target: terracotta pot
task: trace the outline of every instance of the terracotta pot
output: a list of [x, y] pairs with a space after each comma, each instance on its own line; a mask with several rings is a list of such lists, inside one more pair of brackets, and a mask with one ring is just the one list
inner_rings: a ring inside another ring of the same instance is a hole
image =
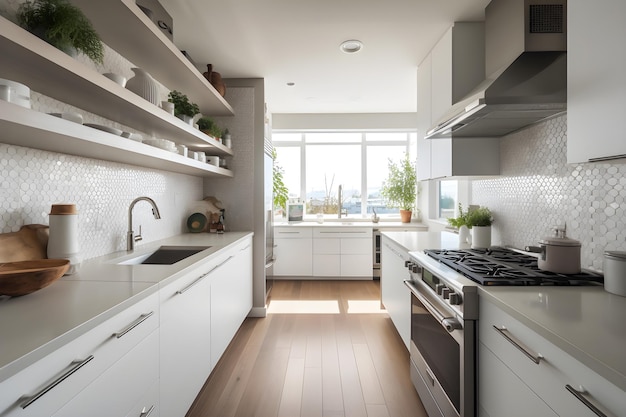
[[207, 72], [203, 73], [204, 77], [209, 81], [222, 97], [224, 97], [226, 89], [225, 85], [222, 80], [220, 73], [212, 71], [212, 64], [207, 64]]
[[409, 223], [411, 222], [412, 212], [411, 210], [405, 210], [401, 209], [400, 212], [401, 222], [404, 223]]

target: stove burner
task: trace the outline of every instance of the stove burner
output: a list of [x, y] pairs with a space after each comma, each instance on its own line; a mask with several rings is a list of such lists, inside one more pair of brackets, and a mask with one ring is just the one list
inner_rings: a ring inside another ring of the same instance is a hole
[[426, 254], [479, 283], [483, 285], [558, 285], [562, 286], [585, 285], [598, 285], [603, 283], [603, 276], [589, 271], [583, 271], [578, 274], [558, 274], [540, 270], [537, 264], [537, 258], [505, 248], [497, 247], [486, 249], [452, 250], [445, 249], [437, 250], [424, 250]]

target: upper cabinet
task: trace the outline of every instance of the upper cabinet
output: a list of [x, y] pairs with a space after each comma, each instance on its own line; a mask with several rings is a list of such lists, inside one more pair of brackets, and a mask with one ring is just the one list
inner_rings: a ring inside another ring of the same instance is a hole
[[[232, 156], [232, 150], [179, 119], [81, 63], [6, 19], [0, 16], [0, 50], [4, 53], [0, 64], [0, 77], [23, 83], [34, 91], [156, 137], [170, 140], [194, 150], [218, 156]], [[201, 176], [233, 177], [233, 171], [204, 163], [109, 133], [99, 131], [10, 103], [0, 102], [0, 128], [3, 132], [0, 142], [11, 144]], [[233, 115], [233, 109], [176, 47], [143, 13], [132, 1], [91, 2], [87, 1], [75, 1], [93, 21], [102, 40], [134, 64], [144, 68], [169, 89], [185, 92], [191, 100], [199, 104], [202, 113], [210, 116]]]
[[418, 179], [423, 180], [453, 176], [494, 175], [499, 174], [499, 138], [424, 139], [425, 134], [444, 114], [456, 102], [468, 93], [485, 78], [484, 32], [484, 24], [477, 22], [457, 22], [450, 28], [418, 67], [417, 83], [418, 93]]
[[626, 25], [623, 20], [626, 15], [626, 3], [622, 0], [605, 0], [599, 4], [585, 0], [569, 0], [568, 5], [568, 85], [567, 122], [568, 126], [567, 151], [567, 163], [575, 163], [622, 158], [626, 158], [626, 142], [623, 131], [619, 123], [626, 114], [626, 77], [623, 70], [626, 65], [626, 48], [619, 45], [626, 37]]

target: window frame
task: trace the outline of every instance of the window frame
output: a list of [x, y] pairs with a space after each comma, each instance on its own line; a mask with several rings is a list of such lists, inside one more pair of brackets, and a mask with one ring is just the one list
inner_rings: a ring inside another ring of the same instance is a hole
[[[306, 202], [306, 146], [339, 146], [343, 145], [360, 146], [361, 168], [361, 213], [352, 215], [365, 218], [369, 215], [367, 212], [367, 152], [368, 147], [384, 146], [393, 146], [404, 147], [403, 152], [412, 153], [416, 147], [414, 142], [416, 142], [417, 132], [409, 129], [388, 129], [380, 130], [376, 129], [360, 130], [280, 130], [272, 130], [272, 137], [276, 134], [300, 134], [300, 141], [290, 140], [272, 142], [274, 148], [287, 147], [300, 147], [300, 189], [299, 198]], [[333, 134], [354, 133], [359, 133], [361, 137], [360, 141], [306, 142], [306, 133], [318, 134], [323, 133]], [[378, 134], [382, 133], [405, 134], [406, 138], [403, 140], [367, 140], [367, 135], [374, 133]], [[382, 218], [399, 218], [399, 213], [381, 215]], [[305, 218], [313, 220], [317, 216], [309, 215], [305, 215]], [[415, 154], [410, 157], [414, 158]]]

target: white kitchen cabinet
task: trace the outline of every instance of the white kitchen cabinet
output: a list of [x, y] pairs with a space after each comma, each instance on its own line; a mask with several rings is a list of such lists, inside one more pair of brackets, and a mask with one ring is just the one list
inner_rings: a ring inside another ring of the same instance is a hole
[[371, 278], [373, 274], [373, 233], [371, 227], [321, 227], [313, 229], [313, 245], [314, 249], [313, 260], [314, 265], [313, 270], [313, 276], [332, 276], [346, 278], [359, 278], [366, 277]]
[[622, 0], [605, 0], [599, 3], [582, 0], [570, 0], [567, 5], [568, 15], [567, 74], [567, 163], [575, 163], [618, 158], [626, 158], [626, 145], [620, 123], [626, 113], [626, 78], [623, 70], [626, 65], [626, 49], [618, 45], [626, 38], [626, 25], [624, 21], [626, 14], [626, 3]]
[[389, 238], [383, 235], [381, 247], [381, 276], [380, 280], [381, 290], [381, 300], [396, 329], [408, 350], [410, 341], [411, 301], [411, 297], [409, 289], [404, 284], [404, 280], [409, 279], [409, 274], [405, 265], [409, 258], [407, 250], [398, 245]]
[[[0, 60], [0, 73], [2, 77], [23, 83], [35, 91], [147, 133], [217, 155], [232, 155], [233, 151], [203, 133], [77, 61], [6, 19], [0, 16], [0, 48], [5, 59]], [[4, 133], [1, 141], [6, 143], [71, 154], [203, 176], [232, 177], [231, 171], [203, 164], [181, 156], [64, 120], [50, 121], [50, 116], [6, 102], [0, 102], [0, 127]], [[145, 25], [153, 25], [133, 2], [120, 2], [107, 3], [107, 9], [113, 5], [118, 9], [126, 8], [125, 19], [134, 14], [136, 21], [124, 28], [142, 32], [142, 38], [132, 36], [127, 44], [138, 45], [138, 39], [150, 39], [151, 44], [163, 44], [163, 53], [158, 54], [157, 75], [168, 74], [179, 81], [166, 84], [170, 88], [177, 88], [190, 94], [210, 97], [215, 91], [197, 70], [187, 68], [187, 60], [164, 35], [155, 33]], [[218, 95], [217, 101], [203, 99], [202, 110], [207, 114], [233, 114], [230, 106]], [[139, 47], [131, 51], [139, 55], [125, 57], [134, 62], [144, 56], [156, 57], [153, 49]], [[167, 72], [174, 67], [187, 70]], [[110, 22], [110, 11], [103, 17]], [[192, 92], [184, 89], [196, 86]]]
[[221, 264], [212, 271], [210, 276], [211, 334], [211, 366], [214, 368], [248, 314], [252, 308], [252, 239], [248, 239], [244, 243], [233, 249], [232, 254]]
[[[53, 417], [70, 417], [83, 416], [98, 417], [125, 416], [133, 407], [158, 380], [159, 374], [159, 331], [155, 330], [128, 353], [114, 364], [56, 413]], [[156, 405], [152, 402], [143, 406], [147, 408]]]
[[[109, 398], [123, 398], [129, 409], [149, 386], [127, 387], [119, 379], [116, 384], [111, 382], [110, 375], [122, 375], [124, 371], [114, 366], [118, 361], [124, 361], [127, 357], [133, 362], [138, 358], [136, 354], [128, 354], [137, 348], [144, 352], [154, 352], [158, 350], [153, 334], [158, 333], [159, 314], [158, 295], [154, 294], [135, 304], [71, 342], [13, 376], [0, 383], [0, 416], [51, 416], [67, 404], [72, 404], [74, 397], [77, 405], [84, 401], [80, 396], [83, 390], [96, 381], [106, 386]], [[142, 381], [154, 380], [158, 372], [158, 362], [151, 360], [147, 354], [144, 362], [143, 358], [139, 367], [146, 372]], [[106, 413], [108, 405], [101, 402], [103, 409], [104, 415], [111, 415]], [[84, 395], [92, 395], [90, 390]], [[129, 410], [125, 410], [119, 415], [123, 415]], [[72, 415], [62, 413], [58, 415]]]
[[223, 261], [223, 256], [195, 268], [190, 272], [160, 290], [161, 313], [160, 334], [160, 402], [161, 414], [165, 416], [183, 416], [188, 410], [211, 371], [211, 339], [210, 271]]
[[312, 250], [312, 227], [299, 226], [295, 227], [286, 226], [284, 227], [275, 227], [274, 232], [275, 243], [274, 254], [276, 259], [274, 263], [274, 276], [311, 276], [313, 273]]
[[485, 78], [484, 53], [484, 25], [479, 22], [463, 22], [454, 24], [444, 35], [418, 67], [417, 79], [418, 97], [418, 178], [422, 180], [454, 176], [495, 175], [499, 174], [499, 138], [460, 138], [424, 139], [426, 132], [438, 122], [452, 105], [467, 94]]
[[324, 277], [340, 276], [341, 272], [342, 259], [341, 256], [341, 238], [324, 238], [316, 236], [313, 240], [313, 276]]
[[[479, 340], [480, 344], [479, 369], [479, 404], [490, 415], [512, 415], [504, 411], [522, 410], [515, 406], [520, 387], [524, 387], [523, 392], [531, 391], [535, 396], [529, 396], [517, 405], [522, 406], [533, 404], [540, 408], [542, 402], [558, 416], [592, 416], [597, 415], [567, 388], [579, 391], [584, 387], [585, 392], [577, 394], [607, 415], [625, 416], [626, 398], [621, 390], [591, 370], [489, 301], [481, 296], [480, 301]], [[525, 409], [519, 415], [552, 415], [539, 412], [529, 412]]]

